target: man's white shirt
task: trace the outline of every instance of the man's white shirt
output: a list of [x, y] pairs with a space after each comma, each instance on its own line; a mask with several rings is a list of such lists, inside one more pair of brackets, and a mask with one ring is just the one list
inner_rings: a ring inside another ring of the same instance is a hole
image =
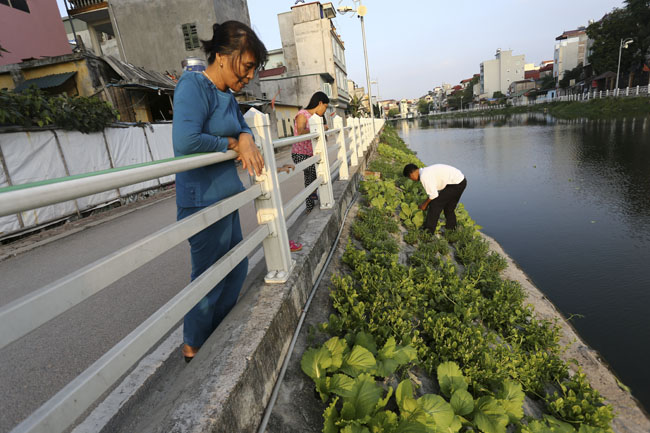
[[464, 180], [464, 176], [462, 172], [456, 168], [445, 164], [435, 164], [430, 166], [419, 169], [420, 181], [429, 197], [432, 200], [438, 197], [438, 192], [445, 188], [448, 185], [458, 184]]

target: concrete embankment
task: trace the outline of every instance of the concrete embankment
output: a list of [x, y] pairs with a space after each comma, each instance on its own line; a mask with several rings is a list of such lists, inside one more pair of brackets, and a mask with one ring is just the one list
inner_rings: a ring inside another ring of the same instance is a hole
[[304, 244], [303, 250], [292, 255], [295, 260], [295, 267], [288, 282], [281, 285], [264, 285], [264, 263], [251, 270], [238, 304], [208, 340], [194, 360], [186, 365], [179, 356], [172, 356], [156, 366], [157, 372], [149, 377], [131, 399], [122, 403], [119, 412], [97, 431], [110, 432], [254, 432], [258, 427], [308, 295], [324, 265], [351, 199], [358, 189], [360, 178], [367, 161], [369, 151], [356, 169], [352, 170], [348, 181], [334, 181], [335, 208], [328, 210], [315, 210], [290, 230], [290, 238]]

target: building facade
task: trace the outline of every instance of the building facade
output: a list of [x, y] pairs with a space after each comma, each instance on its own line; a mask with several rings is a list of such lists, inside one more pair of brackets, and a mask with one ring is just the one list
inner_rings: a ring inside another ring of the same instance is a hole
[[507, 93], [510, 83], [524, 79], [525, 55], [512, 56], [512, 50], [503, 51], [499, 48], [495, 55], [495, 59], [482, 62], [480, 66], [480, 71], [481, 99], [488, 98], [492, 98], [495, 92]]
[[315, 91], [323, 91], [330, 99], [329, 110], [344, 117], [350, 98], [347, 87], [347, 77], [344, 45], [332, 22], [337, 13], [331, 3], [312, 2], [293, 6], [290, 11], [278, 15], [278, 19], [282, 43], [283, 71], [272, 75], [260, 74], [262, 91], [268, 98], [277, 95], [277, 102], [288, 105], [305, 106]]
[[[149, 70], [180, 76], [182, 72], [181, 62], [188, 57], [206, 58], [201, 50], [200, 40], [212, 38], [212, 24], [234, 19], [250, 25], [250, 19], [246, 0], [160, 0], [156, 1], [142, 0], [69, 0], [72, 6], [69, 15], [86, 23], [91, 42], [90, 46], [96, 55], [108, 54], [102, 51], [102, 33], [115, 38], [120, 60]], [[256, 78], [244, 88], [241, 97], [252, 99], [261, 97], [259, 82]]]
[[556, 38], [557, 42], [554, 47], [554, 58], [553, 75], [556, 80], [560, 80], [564, 77], [564, 73], [575, 68], [579, 65], [588, 65], [588, 57], [589, 39], [586, 33], [585, 27], [579, 27], [578, 29], [565, 32]]
[[51, 56], [69, 55], [72, 51], [67, 39], [56, 2], [50, 1], [2, 0], [0, 4], [0, 44], [6, 52], [2, 52], [0, 58], [0, 66], [18, 63], [25, 60]]

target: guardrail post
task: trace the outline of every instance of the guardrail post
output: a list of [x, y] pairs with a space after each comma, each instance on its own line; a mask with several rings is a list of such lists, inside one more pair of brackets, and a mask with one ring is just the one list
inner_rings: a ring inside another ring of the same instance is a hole
[[329, 160], [328, 156], [326, 139], [324, 132], [323, 119], [319, 116], [311, 116], [309, 120], [310, 131], [319, 133], [318, 138], [312, 140], [312, 145], [315, 155], [320, 155], [320, 160], [316, 165], [316, 172], [318, 177], [322, 176], [323, 182], [319, 185], [318, 190], [319, 200], [321, 209], [331, 209], [334, 205], [334, 201]]
[[357, 152], [358, 158], [363, 158], [364, 153], [363, 146], [363, 138], [361, 125], [360, 120], [359, 118], [355, 118], [353, 122], [354, 126], [357, 147]]
[[366, 153], [370, 141], [368, 123], [367, 118], [363, 118], [362, 120], [363, 130], [363, 145], [364, 153]]
[[[266, 283], [275, 284], [285, 283], [288, 279], [294, 266], [291, 256], [283, 206], [278, 178], [270, 125], [270, 118], [268, 114], [264, 114], [258, 111], [251, 116], [246, 116], [249, 126], [253, 126], [257, 133], [258, 146], [261, 148], [265, 166], [263, 173], [254, 179], [262, 186], [263, 195], [255, 200], [255, 207], [257, 211], [257, 218], [260, 225], [265, 224], [269, 226], [270, 234], [263, 241], [264, 256], [267, 268]], [[249, 120], [253, 117], [253, 123]]]
[[333, 129], [340, 129], [336, 136], [336, 140], [338, 147], [338, 154], [337, 159], [341, 161], [339, 169], [339, 179], [344, 180], [349, 180], [349, 174], [347, 158], [347, 151], [345, 143], [345, 133], [343, 123], [343, 119], [338, 115], [333, 118]]
[[352, 151], [351, 160], [350, 162], [353, 167], [358, 165], [358, 143], [357, 139], [355, 126], [355, 122], [353, 117], [347, 117], [347, 124], [350, 128], [349, 131], [349, 135], [350, 147]]

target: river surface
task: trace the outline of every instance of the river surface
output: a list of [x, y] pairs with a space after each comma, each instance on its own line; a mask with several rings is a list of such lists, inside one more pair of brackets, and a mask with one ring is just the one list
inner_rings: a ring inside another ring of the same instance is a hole
[[460, 168], [469, 182], [461, 201], [472, 218], [483, 227], [482, 231], [496, 239], [510, 256], [519, 264], [542, 292], [560, 309], [590, 346], [599, 351], [625, 385], [650, 410], [650, 118], [615, 120], [590, 120], [564, 121], [540, 114], [452, 120], [403, 120], [394, 124], [402, 138], [425, 164], [445, 163]]

